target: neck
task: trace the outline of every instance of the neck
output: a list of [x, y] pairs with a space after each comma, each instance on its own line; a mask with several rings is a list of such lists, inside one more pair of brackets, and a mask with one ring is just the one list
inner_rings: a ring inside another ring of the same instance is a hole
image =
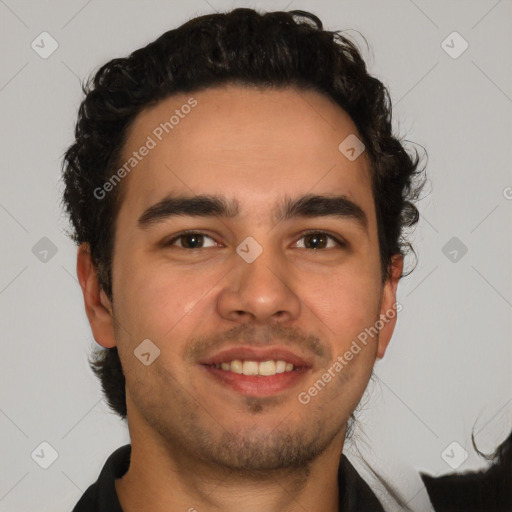
[[169, 447], [159, 439], [130, 431], [132, 446], [130, 466], [123, 478], [116, 480], [116, 489], [123, 511], [129, 512], [150, 510], [154, 512], [171, 512], [175, 511], [224, 512], [254, 512], [264, 510], [271, 512], [291, 512], [309, 510], [333, 512], [338, 510], [338, 468], [342, 451], [345, 432], [343, 427], [323, 453], [308, 465], [298, 468], [260, 472], [243, 473], [193, 460], [190, 455], [178, 446]]

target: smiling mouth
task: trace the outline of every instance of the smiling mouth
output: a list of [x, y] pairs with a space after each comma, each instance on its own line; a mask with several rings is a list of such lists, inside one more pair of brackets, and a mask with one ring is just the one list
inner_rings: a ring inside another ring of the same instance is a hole
[[213, 380], [222, 386], [226, 386], [236, 392], [246, 396], [257, 397], [267, 397], [283, 393], [298, 385], [309, 373], [310, 368], [306, 366], [296, 366], [284, 360], [270, 360], [260, 361], [236, 359], [228, 362], [205, 364], [201, 365], [207, 372]]
[[299, 369], [289, 362], [282, 360], [269, 360], [265, 361], [243, 360], [236, 359], [228, 362], [216, 363], [209, 366], [219, 369], [226, 372], [231, 372], [240, 375], [265, 377], [295, 371]]

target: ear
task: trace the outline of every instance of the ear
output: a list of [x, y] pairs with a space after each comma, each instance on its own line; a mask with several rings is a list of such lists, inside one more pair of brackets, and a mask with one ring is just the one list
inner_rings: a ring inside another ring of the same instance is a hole
[[386, 280], [384, 285], [380, 313], [380, 319], [384, 325], [379, 332], [379, 337], [377, 357], [382, 359], [391, 339], [396, 323], [397, 315], [400, 308], [396, 308], [396, 290], [403, 271], [403, 256], [400, 254], [392, 255], [391, 262], [388, 267], [388, 272], [390, 276]]
[[106, 294], [100, 286], [97, 275], [97, 271], [91, 259], [90, 248], [88, 243], [83, 243], [78, 247], [77, 262], [77, 274], [84, 298], [85, 309], [91, 328], [94, 337], [97, 343], [107, 348], [115, 347], [116, 343], [114, 332], [114, 324], [112, 312], [112, 305]]

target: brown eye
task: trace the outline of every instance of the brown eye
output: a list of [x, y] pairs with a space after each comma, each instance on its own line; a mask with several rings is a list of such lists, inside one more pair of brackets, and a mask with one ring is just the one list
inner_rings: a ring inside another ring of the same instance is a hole
[[[175, 246], [177, 241], [182, 242], [176, 246], [179, 248], [188, 249], [200, 249], [216, 245], [214, 240], [210, 237], [202, 233], [194, 232], [188, 233], [183, 233], [173, 238], [164, 244], [166, 246]], [[213, 244], [206, 246], [204, 244], [206, 239], [212, 240]]]
[[[304, 239], [304, 248], [316, 250], [337, 247], [344, 247], [346, 244], [337, 238], [332, 235], [321, 231], [315, 231], [304, 234], [301, 238], [301, 240]], [[328, 247], [329, 242], [334, 242], [334, 245]]]

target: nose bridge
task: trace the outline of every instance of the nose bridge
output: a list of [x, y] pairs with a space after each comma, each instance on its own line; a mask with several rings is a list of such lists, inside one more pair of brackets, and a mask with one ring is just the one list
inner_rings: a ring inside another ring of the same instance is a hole
[[219, 311], [222, 316], [234, 319], [250, 317], [256, 320], [264, 322], [271, 320], [273, 317], [281, 319], [289, 319], [297, 317], [300, 313], [300, 300], [293, 288], [292, 276], [278, 248], [273, 248], [271, 243], [260, 245], [254, 238], [248, 237], [238, 246], [235, 262], [236, 268], [230, 274], [228, 284], [219, 297]]

